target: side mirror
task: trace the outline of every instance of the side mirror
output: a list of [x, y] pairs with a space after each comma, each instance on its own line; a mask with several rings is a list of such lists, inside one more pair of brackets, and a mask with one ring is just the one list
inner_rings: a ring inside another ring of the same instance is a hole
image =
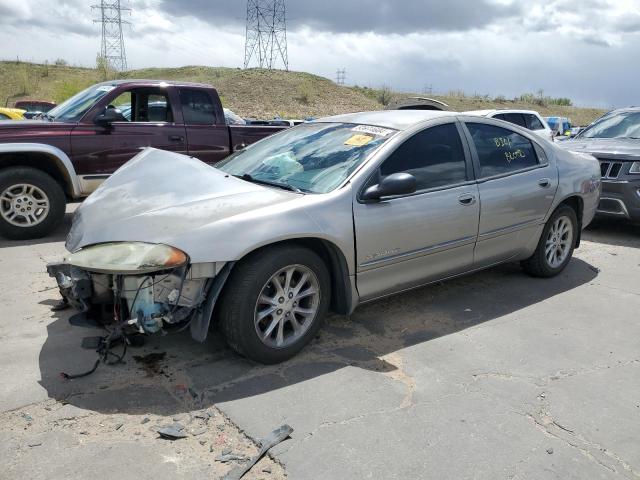
[[111, 107], [107, 107], [103, 113], [95, 118], [94, 122], [99, 125], [104, 127], [108, 127], [114, 122], [118, 122], [127, 121], [120, 110], [116, 108]]
[[404, 195], [414, 193], [417, 189], [417, 180], [413, 175], [406, 173], [395, 173], [386, 177], [378, 184], [367, 188], [362, 195], [362, 199], [366, 201], [376, 201], [384, 197], [399, 195]]

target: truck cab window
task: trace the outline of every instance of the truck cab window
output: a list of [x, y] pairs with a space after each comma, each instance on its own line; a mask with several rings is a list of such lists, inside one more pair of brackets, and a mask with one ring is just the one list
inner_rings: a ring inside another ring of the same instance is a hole
[[130, 122], [173, 122], [173, 116], [168, 97], [166, 93], [158, 89], [142, 89], [123, 92], [110, 103], [109, 107], [114, 107], [119, 109], [126, 120]]
[[180, 98], [184, 120], [186, 125], [212, 125], [216, 123], [216, 116], [213, 101], [207, 92], [201, 90], [191, 89], [180, 89]]

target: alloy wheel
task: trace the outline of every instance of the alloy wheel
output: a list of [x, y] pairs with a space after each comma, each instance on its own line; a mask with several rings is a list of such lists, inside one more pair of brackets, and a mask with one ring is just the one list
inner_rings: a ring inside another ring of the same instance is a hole
[[32, 227], [42, 222], [48, 215], [50, 208], [50, 200], [43, 190], [31, 184], [15, 184], [5, 189], [0, 195], [0, 214], [4, 220], [12, 225], [20, 227]]
[[311, 269], [303, 265], [291, 265], [281, 269], [271, 276], [262, 288], [256, 304], [254, 320], [256, 332], [262, 343], [271, 348], [284, 348], [294, 343], [304, 335], [310, 327], [316, 317], [320, 304], [321, 293], [318, 278]]
[[573, 239], [573, 226], [571, 220], [565, 216], [559, 216], [554, 222], [549, 230], [546, 241], [545, 248], [545, 257], [547, 262], [551, 268], [557, 268], [562, 265], [571, 251]]

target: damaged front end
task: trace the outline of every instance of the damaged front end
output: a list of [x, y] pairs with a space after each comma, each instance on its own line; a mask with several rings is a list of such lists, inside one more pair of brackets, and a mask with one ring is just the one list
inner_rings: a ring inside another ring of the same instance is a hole
[[88, 246], [68, 256], [63, 262], [47, 265], [48, 274], [56, 279], [62, 297], [71, 306], [97, 322], [118, 328], [123, 334], [168, 332], [190, 328], [194, 340], [205, 341], [213, 308], [231, 266], [224, 263], [201, 263], [191, 264], [187, 255], [178, 249], [166, 245], [135, 242], [116, 242]]

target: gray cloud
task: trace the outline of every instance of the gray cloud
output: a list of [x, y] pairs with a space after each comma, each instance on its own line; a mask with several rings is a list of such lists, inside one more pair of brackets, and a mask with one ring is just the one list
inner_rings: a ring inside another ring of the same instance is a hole
[[[294, 29], [306, 26], [316, 30], [340, 33], [347, 32], [408, 33], [434, 31], [462, 31], [484, 27], [498, 20], [517, 16], [522, 12], [518, 3], [499, 4], [491, 0], [474, 0], [471, 7], [468, 0], [401, 0], [365, 0], [357, 2], [351, 2], [343, 0], [296, 0], [287, 2], [288, 27]], [[193, 16], [213, 24], [243, 24], [246, 11], [246, 3], [235, 0], [162, 0], [160, 6], [168, 14], [180, 16]]]

